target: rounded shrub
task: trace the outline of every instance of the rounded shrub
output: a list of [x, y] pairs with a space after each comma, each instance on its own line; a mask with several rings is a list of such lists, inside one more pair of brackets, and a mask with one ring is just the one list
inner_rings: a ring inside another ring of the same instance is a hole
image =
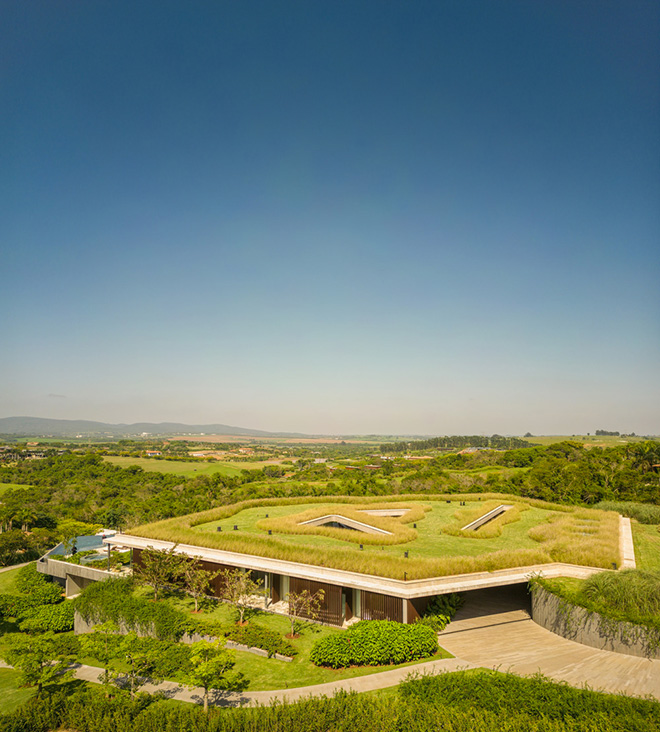
[[420, 624], [404, 624], [391, 621], [360, 621], [350, 627], [344, 632], [327, 636], [316, 643], [310, 654], [310, 659], [316, 666], [328, 666], [335, 668], [354, 666], [400, 664], [434, 655], [438, 649], [437, 636], [433, 628]]

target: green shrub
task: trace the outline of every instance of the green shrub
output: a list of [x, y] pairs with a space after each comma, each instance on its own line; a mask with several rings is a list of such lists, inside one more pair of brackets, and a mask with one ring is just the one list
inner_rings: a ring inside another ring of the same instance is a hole
[[73, 601], [74, 607], [87, 622], [103, 623], [110, 620], [129, 630], [145, 634], [152, 634], [159, 640], [179, 640], [187, 628], [187, 620], [184, 613], [168, 605], [136, 597], [132, 594], [134, 585], [131, 579], [115, 578], [91, 584]]
[[57, 603], [61, 601], [63, 592], [61, 587], [55, 583], [49, 580], [42, 574], [37, 571], [36, 564], [32, 563], [20, 569], [17, 574], [15, 585], [16, 589], [23, 595], [27, 596], [37, 605]]
[[418, 619], [416, 622], [430, 627], [437, 633], [442, 631], [451, 621], [457, 611], [462, 605], [464, 601], [462, 596], [456, 593], [451, 593], [446, 595], [438, 595], [429, 603], [423, 617]]
[[422, 624], [404, 624], [391, 621], [361, 621], [349, 627], [345, 632], [325, 637], [316, 643], [310, 654], [310, 659], [315, 665], [336, 668], [352, 666], [399, 664], [433, 655], [438, 651], [437, 635], [432, 628]]
[[646, 504], [633, 502], [615, 501], [602, 501], [594, 507], [607, 511], [615, 511], [627, 517], [632, 518], [643, 524], [660, 524], [660, 506], [651, 504]]
[[73, 630], [74, 620], [74, 611], [72, 602], [63, 602], [56, 605], [46, 605], [32, 611], [18, 624], [21, 631], [30, 633], [51, 631], [56, 632], [61, 632]]
[[252, 647], [263, 649], [268, 652], [269, 657], [273, 656], [277, 653], [291, 657], [293, 657], [297, 652], [292, 645], [288, 642], [278, 633], [267, 628], [251, 622], [248, 626], [233, 626], [226, 632], [226, 636], [229, 640]]

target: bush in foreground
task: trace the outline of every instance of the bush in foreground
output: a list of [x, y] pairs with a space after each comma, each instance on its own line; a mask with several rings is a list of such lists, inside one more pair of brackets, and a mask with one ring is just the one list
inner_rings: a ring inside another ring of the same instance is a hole
[[526, 679], [507, 674], [479, 672], [460, 672], [441, 676], [416, 678], [401, 685], [397, 697], [340, 693], [332, 698], [310, 698], [294, 703], [274, 703], [267, 707], [212, 709], [206, 715], [199, 706], [158, 702], [154, 697], [138, 694], [134, 701], [121, 694], [108, 700], [98, 688], [73, 692], [70, 688], [28, 703], [13, 714], [0, 716], [0, 732], [48, 732], [55, 729], [66, 729], [72, 732], [96, 732], [100, 730], [134, 732], [251, 732], [255, 730], [321, 732], [427, 732], [432, 729], [452, 732], [650, 732], [660, 730], [660, 704], [654, 701], [577, 689], [536, 677]]
[[349, 627], [345, 632], [325, 637], [316, 643], [310, 654], [310, 659], [316, 666], [328, 666], [335, 668], [354, 666], [400, 664], [434, 655], [438, 649], [437, 636], [433, 628], [422, 624], [404, 624], [391, 621], [361, 621]]

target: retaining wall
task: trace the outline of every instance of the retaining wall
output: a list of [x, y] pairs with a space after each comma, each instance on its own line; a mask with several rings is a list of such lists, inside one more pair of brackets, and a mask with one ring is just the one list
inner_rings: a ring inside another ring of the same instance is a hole
[[532, 619], [541, 626], [563, 637], [596, 648], [636, 656], [651, 658], [660, 658], [660, 631], [654, 631], [623, 621], [614, 621], [599, 614], [571, 604], [541, 587], [537, 586], [532, 593]]

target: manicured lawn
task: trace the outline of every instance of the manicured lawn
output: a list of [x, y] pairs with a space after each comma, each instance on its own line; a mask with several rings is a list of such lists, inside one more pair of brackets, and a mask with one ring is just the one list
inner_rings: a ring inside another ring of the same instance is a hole
[[660, 570], [660, 526], [656, 525], [641, 524], [632, 520], [632, 528], [636, 562], [639, 569]]
[[0, 713], [7, 713], [12, 712], [36, 694], [36, 688], [19, 688], [19, 672], [9, 669], [0, 668]]
[[120, 467], [138, 466], [146, 471], [180, 475], [188, 477], [193, 477], [197, 475], [211, 475], [217, 473], [231, 477], [241, 475], [243, 470], [259, 469], [275, 463], [271, 462], [260, 462], [256, 461], [246, 462], [224, 462], [188, 461], [160, 460], [152, 458], [141, 458], [118, 456], [105, 456], [104, 460]]

